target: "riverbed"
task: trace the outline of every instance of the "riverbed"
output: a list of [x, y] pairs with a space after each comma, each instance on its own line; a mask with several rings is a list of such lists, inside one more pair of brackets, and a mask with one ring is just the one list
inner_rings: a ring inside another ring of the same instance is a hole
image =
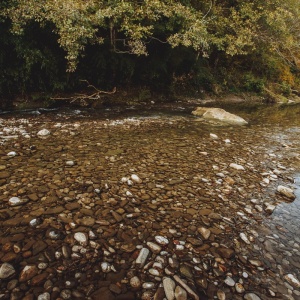
[[[191, 102], [137, 109], [133, 107], [104, 109], [100, 111], [81, 109], [30, 110], [17, 113], [2, 113], [0, 117], [0, 261], [0, 299], [239, 299], [300, 299], [300, 125], [298, 105], [285, 107], [240, 105], [227, 106], [228, 110], [245, 118], [250, 125], [239, 127], [204, 121], [190, 114], [193, 106], [200, 104]], [[276, 192], [279, 185], [292, 188], [297, 198], [292, 200]]]

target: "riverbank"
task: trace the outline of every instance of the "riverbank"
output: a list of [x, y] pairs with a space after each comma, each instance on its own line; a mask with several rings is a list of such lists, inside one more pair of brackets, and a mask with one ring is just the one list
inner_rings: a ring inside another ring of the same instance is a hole
[[[3, 115], [1, 122], [0, 203], [1, 250], [0, 289], [2, 299], [155, 299], [163, 299], [168, 291], [179, 299], [299, 299], [299, 270], [300, 258], [298, 181], [294, 185], [293, 180], [299, 172], [299, 119], [289, 119], [290, 123], [261, 119], [244, 127], [221, 126], [200, 122], [185, 111], [178, 102], [177, 109], [171, 113], [133, 113], [126, 117], [117, 114], [99, 116], [89, 115], [87, 111], [56, 111], [45, 114], [23, 115]], [[276, 192], [278, 184], [288, 186], [296, 191], [297, 198], [293, 203]], [[241, 111], [241, 115], [249, 119], [249, 112]]]

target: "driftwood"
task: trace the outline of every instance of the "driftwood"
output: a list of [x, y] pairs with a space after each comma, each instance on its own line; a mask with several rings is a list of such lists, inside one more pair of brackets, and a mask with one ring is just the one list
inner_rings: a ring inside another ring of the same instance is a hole
[[93, 85], [92, 85], [86, 80], [79, 80], [82, 82], [86, 82], [88, 88], [93, 88], [93, 93], [89, 94], [85, 94], [77, 93], [72, 96], [68, 97], [53, 97], [50, 99], [55, 100], [61, 100], [70, 101], [70, 103], [77, 102], [79, 102], [81, 105], [86, 106], [88, 105], [88, 100], [97, 100], [101, 99], [101, 95], [105, 94], [109, 94], [108, 95], [116, 93], [116, 87], [114, 87], [112, 91], [103, 91], [98, 89]]

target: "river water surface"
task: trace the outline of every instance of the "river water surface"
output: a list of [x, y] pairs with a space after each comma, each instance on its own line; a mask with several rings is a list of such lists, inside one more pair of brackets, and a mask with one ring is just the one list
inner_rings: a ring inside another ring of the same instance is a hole
[[[274, 107], [247, 105], [227, 106], [227, 110], [238, 114], [250, 122], [248, 126], [238, 127], [206, 122], [191, 115], [191, 109], [200, 103], [178, 103], [145, 109], [123, 108], [99, 111], [87, 109], [72, 110], [68, 109], [24, 111], [19, 113], [2, 113], [0, 121], [0, 299], [249, 299], [300, 299], [300, 106]], [[293, 189], [297, 199], [292, 200], [276, 192], [279, 184]], [[37, 134], [46, 128], [50, 134], [43, 136]]]

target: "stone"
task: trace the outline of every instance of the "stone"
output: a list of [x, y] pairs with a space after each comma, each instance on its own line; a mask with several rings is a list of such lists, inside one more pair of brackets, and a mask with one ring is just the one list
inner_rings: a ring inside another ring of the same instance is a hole
[[228, 112], [223, 109], [219, 108], [198, 107], [192, 113], [193, 115], [201, 117], [205, 119], [212, 120], [220, 121], [226, 123], [228, 123], [234, 125], [244, 125], [248, 124], [248, 122], [242, 118], [236, 115], [232, 114]]
[[151, 242], [147, 242], [147, 245], [152, 252], [155, 253], [159, 253], [162, 249], [163, 248], [155, 243]]
[[229, 166], [234, 169], [239, 170], [244, 170], [246, 169], [242, 166], [235, 163], [231, 163]]
[[244, 299], [247, 300], [260, 300], [262, 299], [255, 294], [253, 293], [248, 293], [244, 295]]
[[182, 287], [178, 286], [176, 286], [175, 291], [175, 299], [178, 300], [185, 300], [189, 299], [187, 297], [187, 293]]
[[235, 253], [235, 251], [234, 250], [230, 248], [221, 247], [217, 249], [217, 252], [224, 258], [228, 258], [228, 259], [233, 257]]
[[37, 134], [38, 136], [43, 137], [50, 135], [50, 131], [46, 129], [44, 129], [40, 130]]
[[4, 279], [8, 278], [12, 275], [15, 274], [15, 270], [14, 268], [11, 264], [7, 263], [3, 263], [0, 268], [0, 279]]
[[293, 190], [290, 188], [285, 186], [279, 185], [277, 188], [277, 192], [289, 199], [292, 200], [294, 200], [296, 197]]
[[40, 300], [50, 300], [51, 298], [49, 293], [47, 292], [44, 293], [39, 295], [37, 299]]
[[226, 285], [227, 283], [227, 285], [232, 287], [235, 286], [235, 281], [230, 277], [228, 275], [224, 281]]
[[204, 227], [201, 227], [197, 229], [197, 230], [206, 241], [210, 236], [211, 234], [211, 231], [208, 229]]
[[166, 277], [164, 278], [163, 279], [163, 286], [167, 300], [174, 300], [175, 298], [175, 283], [171, 278], [167, 277]]
[[168, 244], [169, 242], [169, 241], [166, 237], [160, 236], [155, 236], [155, 239], [157, 243], [164, 246]]
[[298, 289], [300, 288], [300, 281], [292, 274], [288, 274], [284, 276], [284, 279], [290, 284], [294, 287]]
[[130, 283], [131, 287], [135, 288], [139, 288], [141, 285], [141, 279], [140, 281], [139, 277], [135, 276], [130, 279]]
[[27, 202], [26, 201], [22, 201], [19, 197], [11, 197], [8, 202], [10, 206], [18, 206], [23, 204]]
[[76, 232], [74, 235], [74, 239], [79, 242], [80, 245], [85, 246], [87, 245], [88, 241], [87, 235], [85, 233], [81, 232]]
[[36, 275], [37, 275], [39, 270], [38, 269], [35, 265], [28, 265], [24, 267], [20, 274], [19, 279], [20, 282], [25, 282], [32, 278]]
[[190, 297], [195, 300], [200, 300], [199, 296], [179, 277], [180, 276], [174, 275], [174, 277], [173, 277], [176, 282], [183, 288], [184, 288]]
[[146, 248], [142, 248], [136, 260], [136, 264], [141, 268], [143, 267], [147, 259], [150, 252], [149, 249]]

